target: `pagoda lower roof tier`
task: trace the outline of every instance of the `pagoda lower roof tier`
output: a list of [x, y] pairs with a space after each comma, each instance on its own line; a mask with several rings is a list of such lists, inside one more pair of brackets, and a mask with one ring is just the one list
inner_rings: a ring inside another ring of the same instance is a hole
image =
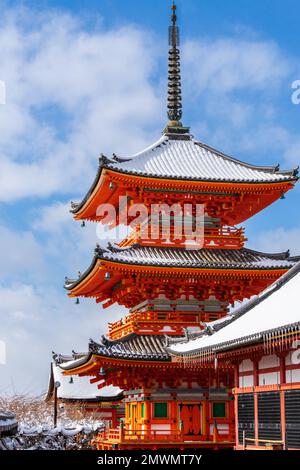
[[218, 249], [220, 250], [202, 249], [193, 250], [189, 249], [166, 247], [152, 247], [136, 244], [126, 248], [120, 248], [114, 245], [109, 245], [106, 249], [100, 248], [96, 249], [96, 255], [98, 259], [134, 265], [145, 265], [187, 268], [191, 268], [242, 269], [257, 268], [261, 269], [268, 268], [278, 268], [291, 267], [298, 258], [290, 257], [289, 252], [285, 252], [269, 254], [245, 248], [237, 250]]
[[175, 300], [179, 298], [194, 296], [199, 300], [207, 299], [212, 296], [221, 301], [232, 303], [237, 300], [242, 300], [258, 293], [294, 265], [299, 258], [290, 257], [288, 252], [272, 254], [263, 253], [245, 248], [238, 250], [212, 250], [208, 249], [190, 250], [179, 248], [173, 248], [151, 247], [135, 245], [123, 249], [117, 246], [108, 245], [106, 249], [96, 247], [94, 259], [89, 269], [76, 280], [66, 279], [65, 286], [71, 297], [94, 297], [99, 303], [107, 299], [106, 307], [116, 302], [130, 308], [148, 299], [153, 299], [163, 295], [167, 298]]
[[[172, 368], [170, 355], [166, 350], [166, 339], [164, 335], [156, 336], [151, 336], [131, 334], [124, 338], [114, 341], [108, 339], [103, 335], [99, 343], [92, 340], [89, 341], [88, 351], [85, 356], [75, 360], [60, 364], [61, 369], [69, 372], [78, 370], [78, 373], [85, 375], [86, 372], [91, 375], [95, 374], [100, 382], [102, 378], [102, 381], [99, 385], [99, 389], [102, 385], [103, 379], [105, 380], [106, 372], [105, 367], [118, 367], [119, 361], [126, 367], [126, 361], [133, 361], [133, 364], [149, 364], [149, 365], [158, 363], [163, 364], [167, 363]], [[98, 367], [94, 368], [97, 363], [103, 368], [100, 372]]]
[[129, 197], [132, 201], [138, 203], [177, 202], [179, 193], [184, 200], [188, 196], [188, 202], [196, 201], [207, 205], [207, 212], [212, 216], [216, 215], [216, 205], [221, 205], [225, 224], [232, 225], [240, 223], [276, 200], [287, 191], [292, 188], [297, 179], [297, 169], [285, 171], [280, 170], [278, 165], [266, 167], [247, 164], [226, 155], [202, 143], [190, 139], [171, 139], [165, 134], [157, 143], [138, 154], [132, 157], [124, 158], [101, 156], [99, 163], [99, 169], [95, 179], [89, 191], [80, 203], [72, 203], [72, 209], [75, 219], [100, 220], [97, 211], [100, 204], [111, 203], [117, 208], [121, 196]]
[[137, 360], [157, 360], [166, 361], [170, 360], [170, 355], [166, 352], [165, 345], [166, 341], [164, 335], [154, 336], [133, 334], [121, 339], [113, 341], [104, 336], [102, 336], [100, 344], [90, 340], [89, 347], [89, 351], [93, 353], [101, 356]]
[[[133, 334], [123, 339], [115, 341], [111, 341], [104, 337], [102, 337], [101, 343], [97, 343], [92, 340], [90, 340], [88, 353], [80, 359], [61, 364], [59, 365], [63, 371], [64, 375], [70, 375], [89, 376], [91, 384], [98, 383], [98, 389], [110, 385], [118, 386], [124, 390], [130, 390], [140, 388], [152, 388], [158, 380], [165, 387], [175, 388], [183, 381], [198, 382], [201, 386], [208, 387], [209, 383], [209, 365], [207, 368], [207, 374], [203, 368], [203, 373], [199, 375], [199, 370], [192, 371], [190, 367], [186, 371], [181, 363], [171, 361], [171, 357], [166, 348], [166, 336], [142, 336]], [[222, 373], [221, 365], [218, 373]], [[228, 374], [228, 366], [225, 373]]]

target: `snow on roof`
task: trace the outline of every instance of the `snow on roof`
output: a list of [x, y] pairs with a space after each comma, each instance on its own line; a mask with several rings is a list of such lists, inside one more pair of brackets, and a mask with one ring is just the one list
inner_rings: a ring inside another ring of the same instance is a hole
[[247, 164], [241, 161], [228, 156], [200, 142], [193, 140], [170, 139], [165, 134], [159, 141], [134, 156], [122, 159], [114, 157], [112, 160], [106, 158], [103, 164], [108, 167], [123, 172], [148, 176], [155, 176], [196, 180], [219, 181], [252, 182], [275, 182], [289, 180], [296, 177], [295, 170], [287, 171], [280, 171], [278, 167], [264, 167]]
[[250, 339], [256, 337], [261, 338], [263, 333], [300, 322], [300, 305], [299, 301], [300, 283], [300, 261], [294, 267], [271, 286], [253, 300], [248, 302], [248, 309], [243, 306], [239, 309], [233, 312], [233, 320], [226, 326], [210, 336], [205, 336], [184, 342], [171, 345], [168, 349], [170, 353], [179, 354], [192, 353], [202, 349], [218, 347], [224, 345], [243, 343]]
[[187, 250], [183, 248], [169, 247], [153, 247], [136, 244], [129, 247], [123, 248], [116, 246], [109, 245], [106, 249], [100, 248], [95, 250], [100, 259], [104, 259], [134, 264], [173, 266], [177, 266], [190, 268], [195, 267], [209, 267], [230, 269], [235, 268], [247, 269], [282, 268], [288, 268], [294, 265], [294, 259], [289, 257], [289, 252], [277, 253], [264, 253], [245, 248], [239, 250], [225, 249], [217, 249], [213, 250], [205, 248], [194, 250]]
[[[65, 399], [72, 399], [87, 400], [101, 398], [109, 398], [116, 397], [122, 393], [122, 391], [119, 387], [111, 386], [113, 385], [106, 386], [100, 389], [97, 387], [98, 383], [91, 384], [89, 377], [80, 377], [76, 375], [72, 376], [72, 383], [70, 383], [70, 376], [63, 375], [63, 370], [57, 365], [54, 362], [52, 365], [53, 369], [54, 381], [58, 381], [61, 385], [58, 389], [58, 398]], [[75, 362], [73, 361], [69, 361], [68, 363]]]

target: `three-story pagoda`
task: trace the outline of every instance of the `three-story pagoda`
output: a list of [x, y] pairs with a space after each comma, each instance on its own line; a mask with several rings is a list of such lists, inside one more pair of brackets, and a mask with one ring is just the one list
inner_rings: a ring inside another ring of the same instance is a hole
[[[175, 5], [173, 5], [172, 22], [169, 31], [168, 114], [169, 121], [159, 141], [132, 157], [107, 156], [101, 155], [97, 175], [89, 191], [80, 203], [71, 205], [75, 220], [103, 222], [112, 228], [121, 224], [134, 224], [132, 231], [121, 243], [97, 246], [91, 266], [76, 280], [67, 279], [65, 285], [70, 297], [92, 297], [105, 308], [117, 303], [130, 309], [125, 317], [114, 323], [109, 323], [107, 335], [100, 342], [90, 341], [88, 355], [62, 366], [67, 375], [91, 376], [91, 383], [99, 382], [99, 387], [113, 384], [125, 391], [125, 421], [119, 430], [112, 430], [98, 439], [98, 448], [169, 447], [232, 447], [234, 439], [234, 414], [231, 391], [233, 380], [233, 366], [228, 365], [216, 368], [210, 365], [203, 366], [201, 374], [198, 369], [184, 368], [182, 364], [172, 362], [165, 346], [165, 335], [171, 335], [174, 340], [181, 335], [195, 335], [204, 329], [217, 328], [220, 320], [236, 301], [241, 301], [261, 292], [294, 265], [295, 261], [288, 252], [271, 254], [250, 250], [244, 246], [246, 240], [244, 230], [237, 226], [280, 198], [293, 187], [297, 179], [297, 170], [283, 171], [278, 166], [266, 167], [251, 165], [224, 154], [193, 138], [188, 127], [181, 124], [182, 113], [179, 38]], [[201, 226], [201, 244], [193, 238], [195, 226]], [[180, 233], [184, 213], [189, 229]], [[196, 218], [199, 206], [202, 210], [201, 224]], [[152, 213], [153, 205], [159, 212]]]

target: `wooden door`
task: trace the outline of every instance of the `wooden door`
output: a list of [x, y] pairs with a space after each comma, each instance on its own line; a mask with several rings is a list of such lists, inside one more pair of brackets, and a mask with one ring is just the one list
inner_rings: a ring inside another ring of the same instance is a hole
[[183, 430], [183, 434], [187, 436], [198, 436], [202, 434], [202, 420], [201, 403], [193, 403], [185, 402], [179, 404], [179, 418], [182, 422]]
[[138, 405], [134, 404], [132, 406], [132, 427], [135, 431], [137, 428], [137, 406]]

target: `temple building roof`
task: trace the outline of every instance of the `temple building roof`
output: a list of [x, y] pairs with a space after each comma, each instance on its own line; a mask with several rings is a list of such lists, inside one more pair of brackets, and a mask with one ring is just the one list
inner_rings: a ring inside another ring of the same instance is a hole
[[156, 143], [141, 152], [129, 157], [121, 158], [114, 155], [110, 158], [102, 155], [99, 160], [99, 169], [93, 184], [86, 196], [81, 202], [72, 205], [72, 212], [75, 213], [80, 210], [91, 195], [99, 182], [103, 170], [107, 169], [127, 175], [155, 178], [182, 180], [199, 182], [240, 183], [254, 184], [287, 182], [297, 180], [298, 169], [280, 170], [279, 165], [273, 166], [260, 166], [248, 164], [227, 155], [203, 143], [196, 141], [190, 136], [178, 136], [174, 138], [164, 134]]
[[296, 174], [296, 170], [284, 171], [280, 171], [279, 166], [269, 167], [251, 165], [226, 155], [212, 148], [205, 144], [196, 141], [191, 138], [188, 140], [172, 139], [164, 134], [159, 141], [150, 147], [139, 153], [131, 157], [123, 159], [105, 159], [100, 163], [105, 167], [110, 168], [121, 172], [145, 176], [154, 177], [183, 179], [207, 181], [242, 182], [271, 182], [286, 181], [295, 178]]
[[91, 265], [86, 272], [81, 275], [79, 279], [75, 280], [66, 278], [65, 288], [72, 289], [82, 281], [93, 269], [99, 260], [108, 261], [123, 264], [153, 266], [175, 268], [185, 268], [189, 270], [196, 268], [201, 269], [225, 269], [258, 270], [287, 269], [293, 266], [299, 257], [290, 257], [289, 252], [275, 253], [270, 254], [256, 251], [247, 248], [243, 248], [239, 250], [219, 249], [209, 249], [187, 250], [183, 248], [159, 247], [152, 247], [135, 244], [125, 248], [121, 248], [116, 245], [108, 244], [106, 248], [98, 247], [95, 251], [95, 255]]
[[57, 392], [58, 398], [64, 401], [98, 402], [109, 401], [117, 401], [123, 399], [123, 391], [118, 387], [110, 385], [105, 386], [100, 389], [98, 388], [98, 384], [92, 383], [91, 384], [88, 376], [81, 377], [74, 375], [70, 381], [70, 377], [65, 376], [60, 366], [65, 366], [75, 360], [79, 360], [86, 356], [86, 353], [74, 353], [70, 356], [54, 354], [54, 360], [51, 364], [47, 395], [46, 399], [49, 400], [53, 395], [55, 382], [59, 382], [61, 384]]
[[100, 344], [90, 340], [89, 351], [85, 356], [60, 364], [61, 368], [66, 371], [70, 371], [91, 362], [92, 357], [99, 356], [106, 360], [137, 361], [141, 363], [150, 361], [169, 362], [173, 356], [197, 356], [206, 351], [211, 352], [218, 352], [264, 340], [264, 338], [287, 331], [293, 332], [300, 329], [300, 317], [297, 307], [300, 288], [300, 260], [286, 273], [268, 288], [223, 318], [203, 325], [204, 329], [200, 332], [189, 329], [184, 337], [168, 337], [164, 335], [153, 336], [132, 334], [120, 339], [112, 341], [103, 336]]
[[165, 349], [166, 341], [164, 335], [151, 336], [153, 335], [141, 335], [131, 334], [119, 340], [112, 341], [103, 336], [102, 337], [99, 343], [92, 340], [89, 343], [89, 351], [83, 358], [60, 365], [61, 369], [66, 370], [75, 368], [89, 361], [92, 355], [102, 356], [108, 358], [127, 360], [156, 361], [170, 361], [170, 356]]
[[231, 268], [263, 268], [292, 267], [294, 258], [289, 257], [289, 252], [270, 254], [260, 252], [245, 248], [239, 250], [219, 249], [214, 250], [208, 249], [200, 249], [192, 250], [183, 248], [161, 247], [151, 247], [136, 244], [124, 249], [109, 245], [107, 250], [98, 249], [97, 256], [102, 259], [124, 263], [169, 266], [177, 266], [191, 268], [213, 267], [230, 269]]
[[273, 337], [279, 337], [278, 335], [299, 331], [300, 325], [299, 301], [300, 283], [300, 261], [297, 264], [269, 287], [234, 311], [228, 316], [219, 321], [219, 327], [200, 335], [196, 338], [185, 340], [176, 340], [168, 339], [169, 343], [168, 351], [175, 356], [198, 356], [207, 352], [219, 352], [257, 342], [267, 341]]

